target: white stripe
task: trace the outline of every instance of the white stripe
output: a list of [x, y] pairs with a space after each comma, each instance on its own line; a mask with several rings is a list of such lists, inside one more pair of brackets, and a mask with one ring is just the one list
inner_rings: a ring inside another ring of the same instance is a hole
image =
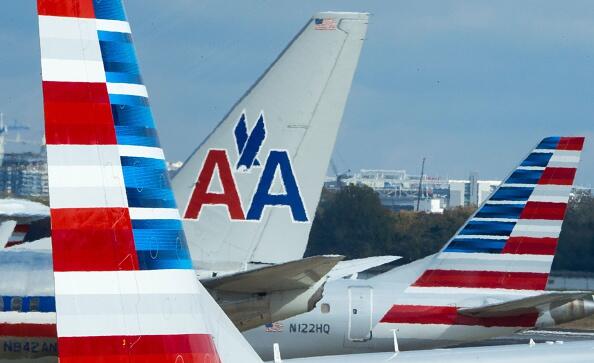
[[96, 40], [98, 46], [98, 37], [95, 19], [80, 18], [74, 17], [44, 16], [39, 16], [39, 28], [40, 38], [52, 38], [63, 39], [86, 40]]
[[171, 219], [180, 220], [181, 218], [178, 210], [171, 208], [129, 208], [130, 216], [132, 220], [160, 219]]
[[461, 234], [455, 236], [456, 239], [476, 239], [495, 240], [507, 240], [508, 236], [488, 235], [459, 235]]
[[482, 288], [466, 288], [444, 287], [419, 287], [411, 286], [405, 289], [405, 293], [434, 294], [458, 294], [456, 295], [467, 294], [474, 297], [484, 295], [510, 295], [531, 296], [543, 294], [543, 290], [524, 290], [504, 289]]
[[128, 145], [118, 145], [119, 155], [129, 157], [140, 157], [156, 159], [165, 160], [165, 157], [162, 149], [157, 147], [136, 146]]
[[529, 199], [530, 202], [539, 202], [560, 203], [568, 203], [569, 197], [569, 195], [565, 196], [553, 196], [539, 195], [535, 195], [533, 194]]
[[0, 323], [17, 324], [23, 323], [32, 324], [56, 324], [56, 312], [25, 312], [27, 313], [20, 312], [10, 311], [8, 312], [0, 312]]
[[567, 203], [571, 192], [572, 187], [563, 185], [537, 185], [529, 198], [529, 201], [540, 202]]
[[449, 252], [442, 252], [436, 257], [439, 259], [458, 259], [468, 257], [467, 255], [473, 256], [471, 258], [482, 260], [490, 260], [519, 262], [524, 261], [531, 261], [552, 262], [554, 257], [555, 256], [549, 255], [542, 255], [520, 254], [500, 254], [478, 253], [471, 253]]
[[569, 163], [575, 163], [575, 164], [579, 163], [580, 159], [581, 152], [579, 151], [560, 150], [556, 150], [554, 154], [549, 161], [550, 162]]
[[557, 150], [553, 149], [535, 149], [531, 152], [534, 153], [553, 153]]
[[[506, 260], [486, 259], [475, 258], [474, 254], [469, 253], [462, 258], [449, 258], [440, 260], [436, 267], [431, 267], [439, 270], [462, 271], [483, 271], [506, 272], [519, 272], [542, 273], [549, 273], [552, 263], [552, 258], [548, 261], [524, 259], [523, 260], [513, 259]], [[504, 254], [504, 256], [509, 256], [509, 254]]]
[[97, 39], [90, 40], [84, 39], [67, 39], [45, 38], [41, 38], [40, 41], [42, 59], [53, 59], [72, 60], [87, 61], [102, 62], [102, 54]]
[[507, 184], [502, 184], [501, 187], [518, 188], [532, 188], [536, 186], [536, 184], [521, 184], [511, 183], [509, 184], [505, 183]]
[[490, 200], [486, 202], [486, 204], [493, 205], [524, 205], [527, 203], [524, 201], [494, 201]]
[[70, 60], [60, 59], [41, 59], [42, 71], [42, 81], [49, 81], [74, 82], [99, 83], [103, 83], [106, 79], [105, 72], [103, 66], [103, 62], [93, 61]]
[[480, 218], [474, 217], [476, 218], [472, 218], [472, 221], [493, 222], [515, 222], [519, 219], [503, 218]]
[[514, 227], [510, 236], [515, 237], [521, 236], [522, 237], [550, 237], [557, 238], [559, 235], [561, 230], [562, 220], [519, 220]]
[[48, 175], [51, 204], [52, 208], [74, 208], [127, 207], [127, 199], [122, 169], [117, 146], [113, 145], [47, 145]]
[[135, 336], [144, 335], [199, 334], [209, 332], [205, 324], [209, 310], [203, 307], [208, 306], [211, 298], [207, 291], [198, 283], [194, 270], [125, 271], [113, 272], [56, 272], [56, 307], [61, 320], [57, 327], [59, 337], [131, 335]]
[[105, 31], [125, 33], [131, 33], [131, 29], [129, 23], [125, 21], [111, 20], [100, 19], [96, 19], [96, 29], [100, 31]]
[[197, 278], [194, 269], [183, 269], [181, 270], [155, 270], [121, 271], [81, 272], [55, 272], [55, 295], [109, 295], [132, 294], [195, 294], [199, 293]]
[[143, 85], [139, 84], [119, 83], [107, 83], [107, 89], [109, 94], [128, 95], [144, 97], [148, 97], [147, 88]]
[[545, 167], [533, 166], [519, 166], [515, 169], [518, 170], [532, 170], [541, 171], [545, 169]]

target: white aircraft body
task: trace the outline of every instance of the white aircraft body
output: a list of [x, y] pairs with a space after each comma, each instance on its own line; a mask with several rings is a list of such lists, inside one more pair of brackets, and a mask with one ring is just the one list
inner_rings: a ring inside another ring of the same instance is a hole
[[49, 217], [49, 208], [44, 204], [23, 199], [7, 198], [9, 199], [0, 199], [0, 248], [5, 248], [15, 246], [23, 243], [30, 227], [31, 223]]
[[584, 141], [584, 137], [550, 137], [542, 140], [467, 221], [439, 253], [400, 267], [366, 280], [340, 279], [327, 283], [323, 297], [314, 311], [248, 331], [245, 336], [264, 358], [270, 359], [270, 344], [281, 343], [286, 357], [296, 357], [368, 351], [387, 351], [392, 349], [395, 331], [402, 350], [442, 347], [500, 336], [535, 327], [546, 327], [583, 318], [594, 313], [593, 292], [544, 292], [556, 249], [563, 220]]
[[[145, 177], [151, 180], [155, 173], [166, 175], [166, 166], [150, 111], [147, 94], [140, 75], [128, 23], [121, 0], [38, 0], [42, 63], [42, 82], [48, 159], [53, 259], [59, 363], [104, 362], [185, 362], [262, 363], [260, 358], [196, 277], [176, 203], [161, 196], [172, 195], [168, 177], [159, 180], [160, 195], [152, 188], [138, 188], [138, 181]], [[594, 342], [563, 349], [556, 347], [511, 347], [449, 351], [446, 356], [440, 352], [405, 352], [395, 355], [381, 354], [312, 358], [300, 362], [347, 362], [424, 361], [433, 360], [464, 362], [507, 362], [512, 357], [541, 362], [592, 361]], [[336, 30], [341, 24], [340, 16], [316, 19], [310, 26], [320, 31]], [[274, 361], [281, 362], [279, 349]]]

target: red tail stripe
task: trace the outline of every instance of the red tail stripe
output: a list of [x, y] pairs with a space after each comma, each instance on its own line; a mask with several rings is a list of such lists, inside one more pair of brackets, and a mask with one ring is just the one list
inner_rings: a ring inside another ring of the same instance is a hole
[[70, 17], [91, 18], [95, 17], [93, 2], [92, 0], [37, 0], [38, 15], [59, 16]]
[[12, 324], [6, 323], [2, 323], [0, 326], [0, 336], [7, 337], [27, 337], [31, 338], [35, 337], [52, 338], [57, 338], [56, 324], [38, 324], [20, 323]]
[[111, 145], [117, 143], [112, 113], [106, 84], [98, 83], [52, 82], [43, 81], [43, 85], [46, 137], [47, 144], [80, 144], [84, 145], [105, 144]]
[[423, 274], [413, 285], [419, 287], [447, 287], [470, 288], [497, 288], [523, 290], [543, 290], [547, 284], [548, 274], [544, 273], [512, 272], [482, 271], [466, 271], [444, 270], [427, 270]]
[[129, 212], [127, 208], [86, 208], [82, 209], [51, 209], [53, 258], [55, 271], [104, 271], [137, 270], [139, 265], [134, 242]]
[[544, 171], [538, 183], [538, 184], [543, 185], [572, 185], [573, 183], [576, 172], [576, 168], [565, 168], [547, 167]]
[[562, 150], [581, 151], [583, 148], [583, 146], [585, 138], [583, 137], [561, 137], [559, 142], [557, 146], [557, 150]]
[[525, 207], [520, 216], [520, 219], [534, 219], [557, 220], [563, 220], [566, 211], [567, 203], [560, 203], [538, 202], [527, 202]]
[[394, 304], [381, 320], [382, 323], [398, 323], [421, 324], [458, 325], [474, 326], [497, 327], [533, 327], [538, 317], [538, 312], [533, 312], [515, 316], [510, 316], [486, 318], [471, 317], [459, 314], [456, 307], [444, 306], [395, 305]]
[[181, 335], [161, 335], [127, 336], [74, 337], [58, 337], [58, 343], [61, 363], [68, 363], [72, 362], [81, 363], [118, 362], [126, 363], [133, 362], [206, 362], [221, 363], [210, 334], [183, 334]]
[[523, 254], [546, 255], [554, 255], [557, 247], [558, 239], [556, 238], [544, 238], [522, 237], [510, 237], [507, 241], [501, 253], [516, 254]]

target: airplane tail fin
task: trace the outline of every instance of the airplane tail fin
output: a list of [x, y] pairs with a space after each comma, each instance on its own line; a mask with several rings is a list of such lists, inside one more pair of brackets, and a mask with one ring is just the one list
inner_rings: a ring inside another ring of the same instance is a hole
[[410, 287], [414, 288], [429, 289], [469, 288], [483, 291], [499, 289], [527, 292], [545, 290], [550, 271], [584, 141], [584, 137], [549, 137], [542, 140], [536, 147], [475, 212], [436, 256], [430, 261], [429, 266]]
[[12, 233], [5, 246], [7, 248], [22, 244], [23, 244], [31, 226], [31, 223], [19, 223], [15, 225]]
[[140, 75], [130, 30], [121, 0], [38, 0], [38, 6], [46, 139], [47, 145], [50, 205], [58, 339], [60, 362], [138, 361], [209, 362], [231, 361], [262, 362], [198, 281], [194, 272], [180, 218], [168, 178], [165, 161], [151, 113], [147, 92]]
[[6, 248], [11, 241], [14, 235], [15, 229], [16, 231], [17, 222], [13, 220], [7, 220], [0, 223], [0, 248]]
[[[235, 105], [216, 128], [188, 159], [173, 179], [172, 185], [184, 219], [184, 224], [193, 258], [201, 262], [202, 267], [237, 269], [250, 262], [267, 263], [281, 263], [302, 258], [337, 134], [367, 28], [368, 14], [357, 13], [325, 12], [314, 16], [266, 71]], [[214, 261], [214, 266], [208, 266], [206, 261]]]

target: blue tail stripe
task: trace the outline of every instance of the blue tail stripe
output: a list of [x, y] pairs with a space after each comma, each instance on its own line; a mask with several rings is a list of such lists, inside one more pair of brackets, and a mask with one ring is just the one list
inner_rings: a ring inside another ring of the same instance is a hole
[[510, 184], [537, 184], [540, 179], [543, 172], [542, 170], [532, 170], [516, 169], [512, 174], [506, 181], [505, 183]]
[[556, 149], [560, 140], [560, 137], [549, 137], [542, 140], [537, 147], [537, 149]]
[[532, 153], [525, 159], [521, 165], [522, 166], [544, 167], [546, 167], [548, 164], [552, 156], [552, 153]]
[[458, 239], [451, 242], [444, 251], [449, 252], [477, 253], [500, 253], [503, 249], [507, 240], [496, 240], [474, 239]]
[[126, 21], [126, 17], [124, 8], [121, 0], [93, 0], [94, 7], [95, 13], [95, 18], [100, 19]]
[[490, 199], [490, 200], [495, 201], [527, 201], [535, 188], [529, 187], [500, 187]]
[[462, 235], [488, 235], [505, 236], [509, 236], [515, 225], [515, 222], [492, 222], [474, 221], [470, 221], [459, 234]]
[[483, 206], [480, 210], [475, 216], [477, 218], [504, 218], [515, 219], [519, 218], [520, 214], [524, 208], [524, 205], [487, 205], [489, 204]]

